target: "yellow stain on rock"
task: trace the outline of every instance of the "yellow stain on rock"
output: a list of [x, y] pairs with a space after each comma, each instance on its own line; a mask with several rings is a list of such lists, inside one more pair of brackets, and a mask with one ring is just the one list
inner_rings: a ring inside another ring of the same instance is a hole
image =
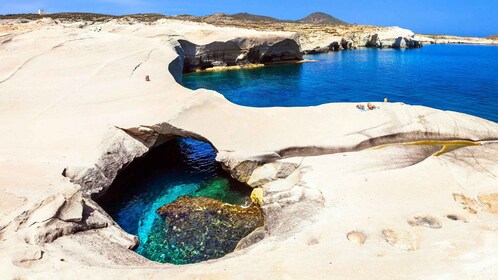
[[464, 210], [465, 210], [472, 214], [477, 214], [478, 211], [475, 209], [488, 212], [492, 214], [498, 214], [498, 193], [481, 194], [477, 198], [477, 200], [472, 198], [467, 197], [462, 194], [454, 193], [453, 196], [454, 200], [462, 205]]
[[490, 193], [492, 194], [487, 194], [479, 195], [478, 198], [479, 202], [481, 202], [485, 207], [487, 211], [493, 214], [498, 214], [498, 193]]
[[263, 64], [248, 64], [246, 65], [226, 66], [217, 66], [209, 68], [207, 68], [203, 70], [196, 70], [196, 72], [217, 72], [230, 71], [234, 70], [247, 69], [260, 68], [266, 66]]
[[252, 202], [257, 204], [261, 206], [263, 206], [264, 202], [263, 201], [264, 194], [265, 194], [263, 189], [261, 188], [256, 188], [251, 192], [251, 196], [250, 197]]
[[470, 146], [477, 146], [482, 145], [478, 142], [477, 142], [466, 140], [450, 140], [446, 141], [436, 140], [426, 140], [424, 141], [419, 141], [404, 143], [404, 145], [410, 145], [415, 146], [419, 145], [432, 146], [442, 146], [441, 150], [435, 153], [434, 156], [439, 156], [445, 153], [450, 152], [463, 147]]

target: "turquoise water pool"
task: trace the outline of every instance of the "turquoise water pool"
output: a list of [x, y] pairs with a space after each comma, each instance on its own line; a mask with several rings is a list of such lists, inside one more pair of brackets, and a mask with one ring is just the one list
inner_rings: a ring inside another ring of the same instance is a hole
[[[196, 248], [195, 244], [178, 244], [179, 241], [171, 236], [164, 219], [155, 212], [162, 206], [172, 202], [181, 196], [188, 195], [192, 197], [206, 196], [237, 205], [247, 205], [250, 200], [250, 188], [234, 180], [222, 170], [220, 164], [215, 161], [216, 153], [209, 144], [192, 139], [180, 138], [155, 148], [144, 157], [136, 160], [117, 177], [110, 189], [98, 202], [125, 231], [138, 236], [141, 243], [135, 251], [151, 260], [164, 263], [182, 264], [199, 262], [209, 258], [209, 253], [203, 252], [196, 253], [186, 252], [184, 248]], [[213, 256], [219, 257], [220, 253], [213, 250]], [[181, 242], [188, 243], [189, 240]]]
[[254, 107], [291, 106], [308, 106], [334, 102], [355, 102], [382, 101], [386, 97], [393, 102], [403, 102], [414, 105], [422, 105], [440, 109], [462, 112], [498, 122], [498, 46], [447, 45], [428, 45], [420, 49], [402, 50], [389, 50], [365, 49], [305, 56], [305, 58], [318, 61], [308, 63], [223, 72], [209, 73], [194, 73], [183, 76], [183, 85], [192, 89], [205, 88], [218, 91], [233, 103]]

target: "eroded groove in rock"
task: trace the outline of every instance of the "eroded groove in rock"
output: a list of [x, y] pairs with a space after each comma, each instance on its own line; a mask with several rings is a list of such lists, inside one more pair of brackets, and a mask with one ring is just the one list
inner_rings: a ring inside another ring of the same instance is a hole
[[371, 138], [361, 142], [353, 146], [345, 146], [329, 147], [317, 146], [289, 147], [275, 152], [283, 158], [310, 156], [316, 156], [339, 153], [359, 151], [380, 146], [392, 144], [401, 144], [422, 141], [448, 141], [446, 142], [455, 141], [465, 141], [477, 143], [483, 141], [496, 141], [496, 139], [486, 138], [477, 140], [456, 138], [451, 136], [442, 135], [437, 133], [422, 132], [418, 133], [400, 133]]

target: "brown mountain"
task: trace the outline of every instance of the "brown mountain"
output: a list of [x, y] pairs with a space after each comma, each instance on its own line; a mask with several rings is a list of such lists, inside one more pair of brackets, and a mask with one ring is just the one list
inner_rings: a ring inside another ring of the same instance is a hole
[[14, 19], [21, 18], [31, 20], [35, 20], [44, 17], [49, 17], [53, 19], [68, 20], [89, 20], [99, 22], [106, 21], [115, 18], [121, 18], [126, 17], [148, 22], [155, 21], [162, 18], [174, 18], [182, 20], [198, 21], [211, 23], [222, 22], [238, 22], [271, 23], [295, 23], [316, 24], [337, 25], [346, 23], [327, 14], [318, 12], [311, 14], [305, 18], [296, 21], [290, 20], [283, 20], [267, 16], [256, 15], [247, 13], [239, 13], [230, 15], [221, 13], [214, 14], [206, 16], [195, 16], [183, 14], [184, 15], [170, 16], [159, 14], [143, 14], [121, 15], [122, 16], [88, 13], [80, 13], [67, 12], [63, 13], [46, 14], [41, 16], [37, 14], [16, 14], [0, 15], [0, 19]]
[[298, 22], [302, 23], [315, 24], [339, 25], [343, 24], [347, 24], [347, 23], [336, 18], [328, 14], [320, 12], [315, 12], [300, 20]]
[[238, 14], [233, 14], [229, 16], [235, 19], [259, 22], [280, 22], [281, 20], [272, 17], [266, 16], [257, 15], [246, 13], [236, 13]]
[[486, 37], [487, 39], [498, 40], [498, 34], [496, 35], [494, 35]]

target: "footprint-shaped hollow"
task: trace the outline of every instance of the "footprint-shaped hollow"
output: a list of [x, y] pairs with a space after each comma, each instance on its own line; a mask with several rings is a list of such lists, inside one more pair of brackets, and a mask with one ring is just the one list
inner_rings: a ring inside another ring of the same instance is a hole
[[364, 244], [367, 239], [367, 238], [366, 234], [360, 231], [350, 231], [346, 236], [348, 240], [356, 243], [361, 245]]

